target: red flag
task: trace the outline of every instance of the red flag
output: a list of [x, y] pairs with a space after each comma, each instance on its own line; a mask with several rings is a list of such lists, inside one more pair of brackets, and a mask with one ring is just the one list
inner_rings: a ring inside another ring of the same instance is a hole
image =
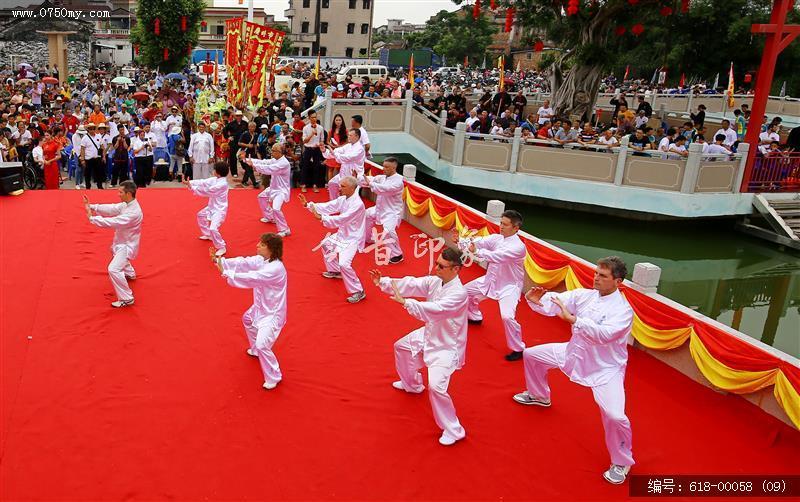
[[465, 55], [464, 60], [464, 67], [466, 68], [468, 65], [468, 57], [469, 56]]
[[473, 7], [473, 17], [476, 21], [478, 19], [480, 15], [481, 5], [481, 0], [476, 0], [476, 1]]
[[505, 28], [505, 32], [509, 32], [511, 31], [514, 20], [515, 8], [513, 7], [509, 7], [506, 11]]
[[496, 0], [490, 0], [490, 9], [492, 10], [496, 10]]
[[679, 87], [682, 88], [685, 86], [685, 74], [683, 73], [682, 72], [681, 77], [679, 83]]
[[625, 71], [623, 79], [623, 81], [628, 79], [629, 73], [629, 65], [627, 65]]

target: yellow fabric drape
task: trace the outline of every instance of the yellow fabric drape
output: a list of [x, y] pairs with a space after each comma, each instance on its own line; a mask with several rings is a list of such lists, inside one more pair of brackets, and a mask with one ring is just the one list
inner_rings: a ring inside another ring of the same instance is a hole
[[692, 327], [690, 326], [674, 329], [670, 329], [662, 330], [653, 328], [642, 321], [638, 316], [634, 314], [632, 329], [632, 333], [635, 339], [648, 348], [658, 350], [668, 350], [676, 348], [684, 344], [693, 332]]
[[786, 377], [782, 371], [778, 371], [775, 378], [774, 394], [778, 403], [783, 409], [792, 422], [796, 427], [800, 428], [800, 396]]
[[710, 354], [697, 335], [692, 333], [690, 337], [690, 352], [695, 362], [702, 373], [714, 386], [726, 391], [738, 394], [751, 393], [773, 384], [778, 369], [763, 371], [752, 371], [738, 370], [728, 367], [717, 360]]

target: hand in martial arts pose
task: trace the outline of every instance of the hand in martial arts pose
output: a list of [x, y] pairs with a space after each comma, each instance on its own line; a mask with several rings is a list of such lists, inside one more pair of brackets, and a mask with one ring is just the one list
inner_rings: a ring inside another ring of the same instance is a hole
[[349, 295], [347, 301], [351, 303], [357, 303], [365, 298], [363, 287], [352, 266], [352, 262], [357, 252], [363, 250], [364, 244], [365, 220], [365, 207], [357, 192], [357, 180], [353, 177], [345, 177], [340, 181], [342, 195], [331, 201], [323, 203], [316, 203], [308, 202], [302, 194], [297, 194], [304, 206], [308, 208], [317, 219], [321, 220], [326, 228], [337, 229], [336, 233], [327, 236], [322, 242], [323, 257], [327, 268], [322, 277], [333, 279], [343, 278], [346, 290]]
[[366, 210], [366, 226], [365, 239], [368, 243], [371, 239], [371, 232], [376, 223], [383, 226], [383, 240], [389, 251], [389, 263], [394, 264], [403, 262], [403, 255], [396, 230], [401, 223], [404, 208], [403, 195], [404, 186], [403, 177], [397, 173], [398, 161], [395, 157], [387, 157], [383, 162], [384, 174], [373, 177], [367, 176], [360, 178], [362, 185], [368, 187], [376, 196], [376, 205]]
[[524, 348], [520, 324], [515, 320], [516, 309], [522, 292], [524, 281], [524, 261], [526, 254], [526, 249], [518, 234], [522, 221], [521, 213], [513, 210], [503, 212], [499, 225], [500, 233], [482, 237], [475, 237], [458, 239], [458, 232], [453, 230], [453, 239], [462, 250], [472, 252], [477, 259], [488, 262], [486, 275], [470, 282], [465, 285], [470, 298], [469, 307], [469, 323], [478, 324], [482, 322], [482, 315], [478, 305], [480, 301], [489, 298], [498, 301], [507, 344], [511, 352], [504, 357], [509, 361], [521, 359]]
[[259, 173], [271, 176], [270, 181], [270, 186], [264, 189], [258, 196], [258, 202], [262, 212], [261, 222], [266, 223], [275, 222], [280, 236], [285, 237], [291, 234], [287, 221], [281, 209], [283, 205], [289, 201], [291, 188], [291, 166], [284, 154], [283, 145], [277, 143], [271, 147], [272, 159], [261, 159], [243, 158], [243, 162], [254, 168]]
[[627, 272], [624, 262], [618, 256], [598, 260], [593, 289], [576, 289], [562, 293], [547, 292], [544, 288], [534, 287], [526, 295], [527, 302], [534, 311], [547, 316], [557, 316], [571, 324], [572, 335], [569, 342], [544, 344], [525, 349], [523, 356], [527, 390], [514, 396], [515, 401], [524, 405], [550, 406], [550, 389], [547, 382], [547, 371], [557, 367], [574, 382], [591, 388], [596, 402], [600, 408], [606, 444], [613, 465], [603, 474], [606, 480], [615, 484], [623, 483], [634, 461], [632, 454], [632, 435], [630, 423], [625, 414], [624, 378], [627, 360], [627, 339], [631, 331], [633, 311], [618, 289]]
[[357, 178], [363, 175], [366, 156], [364, 146], [360, 143], [361, 131], [356, 128], [348, 130], [348, 142], [344, 145], [333, 149], [328, 145], [326, 150], [323, 151], [323, 156], [327, 159], [334, 159], [341, 164], [338, 174], [328, 181], [328, 188], [330, 199], [333, 200], [340, 196], [340, 183], [346, 177], [351, 176]]
[[[440, 444], [448, 446], [465, 437], [465, 431], [458, 420], [452, 400], [447, 391], [451, 375], [464, 365], [467, 339], [467, 311], [468, 295], [458, 276], [462, 265], [462, 252], [447, 247], [436, 260], [435, 275], [418, 278], [406, 277], [399, 279], [383, 278], [378, 270], [371, 271], [372, 282], [384, 292], [393, 294], [393, 299], [404, 306], [410, 315], [424, 322], [425, 326], [417, 329], [397, 341], [394, 345], [396, 369], [400, 379], [392, 384], [394, 388], [412, 393], [421, 393], [424, 388], [419, 370], [425, 365], [428, 369], [429, 398], [436, 424], [444, 431], [439, 439]], [[404, 297], [420, 297], [421, 301]]]
[[209, 251], [212, 261], [231, 286], [246, 289], [253, 289], [253, 304], [245, 313], [242, 318], [249, 345], [247, 354], [258, 358], [264, 378], [263, 387], [268, 390], [274, 389], [283, 377], [272, 348], [286, 322], [287, 302], [287, 273], [282, 262], [283, 244], [282, 237], [273, 233], [262, 234], [256, 248], [257, 256], [229, 258], [218, 257], [212, 247]]
[[131, 181], [124, 181], [119, 185], [118, 192], [121, 202], [117, 204], [90, 204], [87, 196], [83, 197], [84, 204], [90, 223], [100, 227], [116, 229], [111, 248], [113, 258], [108, 267], [108, 272], [118, 300], [111, 303], [112, 307], [118, 308], [134, 305], [134, 297], [127, 281], [135, 279], [135, 272], [129, 260], [135, 259], [138, 254], [143, 216], [139, 203], [135, 198], [137, 189], [136, 184]]
[[197, 220], [201, 233], [199, 239], [212, 241], [216, 249], [216, 256], [223, 256], [226, 252], [226, 244], [220, 233], [220, 226], [225, 221], [228, 207], [228, 194], [229, 188], [227, 177], [229, 168], [227, 162], [216, 162], [214, 167], [213, 177], [193, 180], [184, 179], [182, 182], [196, 195], [208, 197], [209, 204], [197, 213]]

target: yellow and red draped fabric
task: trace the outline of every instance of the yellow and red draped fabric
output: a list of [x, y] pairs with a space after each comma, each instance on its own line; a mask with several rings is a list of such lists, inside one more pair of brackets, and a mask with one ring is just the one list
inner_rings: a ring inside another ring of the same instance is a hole
[[[736, 394], [747, 394], [771, 386], [777, 401], [796, 427], [800, 428], [800, 368], [754, 346], [721, 329], [633, 289], [623, 286], [622, 291], [634, 311], [632, 334], [637, 341], [647, 348], [658, 350], [670, 350], [688, 343], [691, 356], [704, 377], [717, 388]], [[551, 288], [563, 282], [568, 289], [592, 287], [594, 268], [541, 243], [523, 237], [527, 252], [525, 263], [526, 272], [533, 282]], [[498, 226], [458, 204], [416, 184], [406, 183], [404, 198], [409, 213], [418, 217], [428, 215], [435, 227], [446, 230], [455, 227], [462, 233], [465, 229], [476, 230], [480, 236], [499, 232]]]
[[410, 59], [409, 68], [409, 80], [411, 84], [411, 87], [412, 91], [415, 86], [414, 79], [414, 56], [412, 52]]
[[225, 61], [228, 76], [227, 81], [227, 93], [229, 102], [236, 103], [241, 93], [241, 74], [238, 70], [240, 64], [241, 54], [242, 18], [234, 18], [225, 20], [226, 26], [226, 38]]

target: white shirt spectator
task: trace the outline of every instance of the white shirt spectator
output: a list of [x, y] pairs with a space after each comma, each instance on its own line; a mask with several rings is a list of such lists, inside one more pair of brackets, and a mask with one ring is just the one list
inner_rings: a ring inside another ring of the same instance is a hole
[[318, 124], [316, 126], [316, 131], [312, 133], [312, 124], [308, 124], [303, 127], [302, 133], [303, 138], [311, 137], [308, 142], [303, 145], [306, 147], [318, 147], [324, 143], [324, 129], [322, 125]]
[[722, 145], [710, 144], [706, 143], [704, 146], [704, 153], [711, 154], [731, 154], [731, 151]]
[[360, 138], [359, 142], [366, 148], [366, 146], [370, 144], [370, 142], [368, 134], [364, 126], [360, 127]]
[[31, 133], [27, 129], [21, 134], [17, 128], [12, 134], [11, 138], [15, 141], [18, 146], [26, 146], [30, 144], [32, 140]]
[[187, 151], [189, 156], [194, 162], [203, 163], [208, 163], [214, 154], [214, 141], [212, 136], [207, 132], [198, 132], [191, 135], [189, 146]]
[[554, 111], [552, 107], [545, 107], [543, 106], [538, 109], [537, 113], [538, 117], [538, 124], [543, 125], [546, 121], [551, 120], [554, 115]]
[[95, 158], [99, 156], [99, 152], [98, 150], [101, 146], [99, 142], [99, 138], [92, 138], [87, 134], [81, 141], [81, 146], [84, 150], [84, 159], [88, 160]]
[[153, 121], [150, 125], [151, 129], [150, 134], [152, 134], [155, 140], [155, 147], [160, 148], [167, 148], [167, 139], [166, 134], [169, 129], [169, 124], [165, 121]]
[[[167, 131], [175, 125], [182, 127], [182, 117], [180, 114], [176, 115], [172, 114], [165, 118], [166, 127], [165, 131]], [[152, 124], [151, 129], [152, 131]]]
[[39, 164], [40, 167], [43, 167], [44, 163], [43, 148], [39, 145], [37, 145], [37, 146], [33, 148], [32, 153], [33, 158], [35, 162]]
[[718, 134], [722, 134], [726, 136], [726, 140], [722, 143], [726, 146], [730, 147], [737, 141], [738, 137], [736, 131], [733, 129], [727, 128], [729, 129], [724, 129], [720, 128], [714, 135], [715, 138]]
[[597, 140], [597, 144], [609, 146], [615, 146], [619, 143], [616, 137], [614, 136], [606, 137], [605, 135], [601, 135]]

